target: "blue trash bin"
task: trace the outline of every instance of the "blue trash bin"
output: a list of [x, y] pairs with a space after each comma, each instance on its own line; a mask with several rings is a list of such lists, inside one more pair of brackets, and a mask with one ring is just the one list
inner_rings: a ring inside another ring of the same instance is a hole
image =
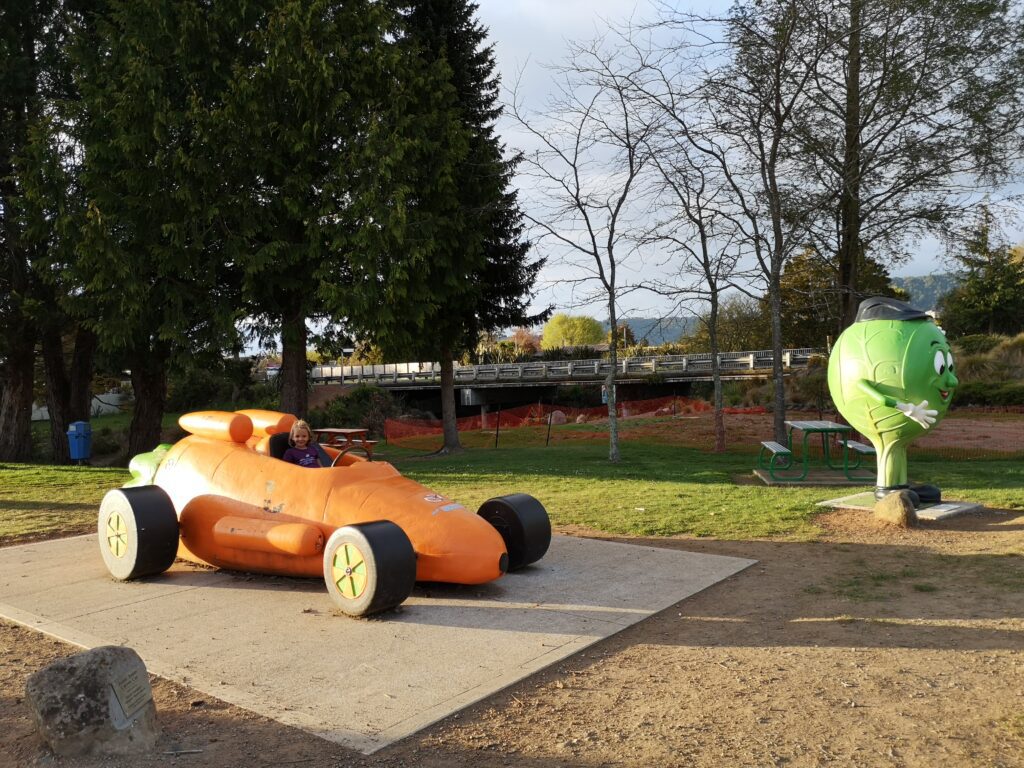
[[69, 445], [69, 453], [71, 460], [78, 462], [83, 462], [90, 458], [91, 452], [91, 441], [92, 437], [91, 426], [89, 422], [81, 421], [71, 422], [67, 433]]

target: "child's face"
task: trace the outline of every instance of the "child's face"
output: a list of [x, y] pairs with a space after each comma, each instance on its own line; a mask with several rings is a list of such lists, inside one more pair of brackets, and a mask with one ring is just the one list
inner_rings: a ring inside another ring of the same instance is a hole
[[295, 432], [293, 437], [296, 447], [301, 448], [305, 448], [309, 444], [311, 437], [309, 432], [304, 429], [300, 429]]

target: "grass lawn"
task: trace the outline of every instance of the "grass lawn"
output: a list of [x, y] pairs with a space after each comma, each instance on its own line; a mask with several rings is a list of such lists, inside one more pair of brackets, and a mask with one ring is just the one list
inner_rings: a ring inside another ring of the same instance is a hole
[[0, 544], [15, 539], [63, 533], [80, 533], [95, 526], [98, 505], [106, 491], [122, 484], [130, 477], [126, 469], [0, 463]]
[[[389, 447], [388, 457], [404, 474], [475, 509], [483, 500], [498, 495], [525, 491], [543, 501], [555, 525], [579, 525], [611, 533], [643, 535], [693, 535], [726, 539], [775, 538], [806, 541], [817, 536], [815, 502], [851, 492], [843, 488], [776, 488], [735, 483], [735, 478], [750, 477], [754, 458], [748, 453], [709, 454], [695, 449], [640, 442], [622, 443], [623, 460], [617, 466], [607, 463], [607, 446], [602, 442], [565, 442], [546, 448], [533, 446], [474, 449], [453, 457], [417, 457]], [[98, 503], [106, 491], [127, 481], [127, 470], [0, 463], [0, 542], [31, 535], [88, 530], [93, 524]], [[921, 459], [911, 465], [914, 477], [941, 485], [946, 497], [973, 500], [994, 508], [1024, 509], [1024, 466], [1018, 461], [953, 462]]]
[[[555, 524], [579, 524], [611, 533], [643, 535], [690, 535], [732, 539], [775, 537], [795, 540], [815, 538], [817, 530], [812, 520], [821, 509], [814, 503], [854, 492], [848, 488], [771, 488], [760, 485], [737, 485], [733, 478], [750, 476], [754, 461], [749, 453], [716, 455], [694, 449], [637, 442], [622, 444], [623, 461], [616, 465], [608, 464], [606, 444], [562, 443], [546, 448], [504, 448], [469, 451], [456, 457], [393, 460], [403, 473], [430, 487], [441, 490], [472, 508], [492, 496], [516, 492], [527, 492], [544, 502]], [[1024, 467], [1017, 461], [950, 462], [921, 460], [911, 465], [915, 477], [939, 484], [947, 498], [963, 498], [997, 508], [1024, 509]]]

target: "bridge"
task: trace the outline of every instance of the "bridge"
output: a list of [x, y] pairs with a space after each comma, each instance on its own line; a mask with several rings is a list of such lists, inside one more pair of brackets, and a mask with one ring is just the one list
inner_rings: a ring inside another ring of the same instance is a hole
[[[514, 388], [603, 382], [611, 371], [611, 361], [603, 359], [563, 361], [537, 361], [454, 367], [455, 388]], [[315, 366], [310, 376], [315, 383], [370, 384], [396, 390], [440, 388], [440, 364], [423, 362], [360, 366]], [[614, 377], [617, 383], [638, 382], [674, 383], [712, 380], [712, 357], [710, 353], [619, 358]], [[771, 376], [773, 353], [768, 351], [727, 352], [718, 354], [722, 379], [737, 379]], [[826, 354], [823, 350], [811, 348], [785, 349], [781, 355], [784, 373], [806, 368], [811, 358]]]

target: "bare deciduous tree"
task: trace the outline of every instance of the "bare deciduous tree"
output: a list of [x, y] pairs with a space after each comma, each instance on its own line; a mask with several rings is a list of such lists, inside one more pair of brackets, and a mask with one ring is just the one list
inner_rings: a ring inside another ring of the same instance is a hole
[[[629, 95], [629, 74], [619, 71], [615, 56], [600, 41], [573, 47], [567, 61], [556, 70], [561, 79], [558, 95], [550, 101], [542, 114], [527, 114], [513, 91], [510, 113], [537, 146], [524, 154], [521, 169], [530, 203], [527, 217], [540, 236], [540, 244], [554, 256], [549, 262], [573, 272], [561, 280], [582, 291], [582, 303], [599, 299], [606, 305], [609, 328], [618, 328], [618, 301], [636, 286], [623, 282], [620, 273], [628, 263], [638, 258], [646, 217], [640, 179], [649, 161], [647, 140], [653, 128], [641, 117]], [[615, 378], [619, 341], [613, 332], [610, 341], [611, 370], [607, 378], [609, 429], [609, 461], [620, 460], [616, 407]]]
[[820, 251], [837, 253], [842, 328], [852, 322], [861, 297], [857, 267], [864, 252], [899, 260], [906, 246], [926, 232], [936, 234], [978, 202], [978, 193], [1005, 181], [1021, 156], [1024, 120], [1024, 9], [1019, 2], [964, 3], [959, 0], [816, 0], [814, 13], [799, 34], [810, 41], [827, 35], [832, 42], [815, 61], [802, 119], [794, 126], [805, 151], [804, 179], [821, 188], [831, 201], [819, 223]]
[[699, 319], [706, 324], [711, 352], [715, 438], [715, 452], [726, 450], [726, 438], [718, 327], [719, 311], [722, 294], [739, 275], [736, 270], [742, 254], [741, 230], [718, 164], [696, 149], [683, 133], [669, 131], [657, 137], [652, 147], [652, 161], [658, 172], [654, 185], [664, 210], [671, 213], [656, 224], [649, 236], [666, 247], [673, 268], [667, 277], [653, 279], [646, 284], [649, 289], [675, 300], [677, 309], [694, 301], [706, 302], [709, 311]]
[[780, 278], [785, 262], [806, 242], [808, 229], [819, 206], [819, 199], [803, 190], [796, 173], [800, 153], [793, 126], [800, 116], [814, 72], [814, 65], [828, 41], [812, 37], [814, 4], [804, 0], [782, 0], [773, 4], [735, 6], [724, 20], [705, 19], [667, 9], [657, 28], [663, 31], [686, 31], [688, 44], [676, 40], [643, 49], [634, 43], [633, 50], [641, 64], [630, 81], [638, 98], [653, 106], [693, 153], [715, 168], [729, 194], [730, 221], [735, 224], [736, 244], [752, 259], [768, 299], [772, 331], [775, 437], [781, 441], [785, 435], [785, 399], [783, 387]]

